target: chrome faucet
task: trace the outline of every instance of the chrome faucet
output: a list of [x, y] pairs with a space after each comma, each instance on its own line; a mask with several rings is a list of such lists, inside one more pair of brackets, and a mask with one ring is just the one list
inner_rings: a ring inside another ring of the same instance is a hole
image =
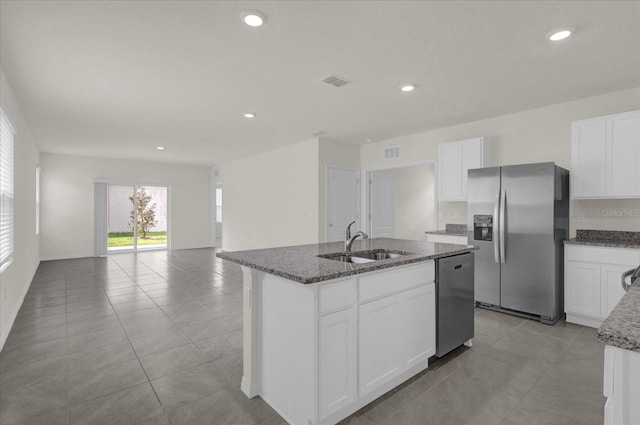
[[351, 233], [351, 229], [350, 229], [353, 224], [357, 222], [354, 220], [347, 226], [345, 234], [345, 252], [350, 252], [353, 243], [358, 237], [362, 237], [362, 239], [368, 239], [369, 236], [365, 233], [361, 231], [356, 232], [352, 237]]

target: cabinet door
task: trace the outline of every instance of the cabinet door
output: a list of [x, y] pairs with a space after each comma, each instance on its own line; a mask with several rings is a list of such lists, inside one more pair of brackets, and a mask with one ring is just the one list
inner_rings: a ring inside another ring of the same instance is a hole
[[621, 284], [621, 277], [624, 272], [637, 266], [630, 265], [630, 266], [603, 264], [601, 267], [601, 317], [606, 318], [616, 306], [625, 293]]
[[321, 418], [333, 413], [356, 399], [357, 395], [356, 352], [356, 318], [355, 307], [346, 310], [320, 317], [319, 324], [319, 413]]
[[389, 297], [363, 304], [359, 307], [359, 355], [358, 359], [359, 381], [359, 392], [360, 396], [370, 392], [394, 377], [402, 369], [399, 354], [400, 334], [399, 330], [402, 323], [400, 319], [400, 295], [389, 296]]
[[469, 169], [481, 168], [483, 165], [483, 143], [481, 139], [472, 139], [472, 140], [461, 143], [461, 187], [460, 198], [465, 201], [467, 200], [467, 175]]
[[438, 177], [439, 201], [458, 200], [462, 197], [462, 189], [463, 185], [462, 178], [462, 159], [461, 157], [462, 151], [460, 143], [455, 142], [438, 145]]
[[571, 149], [572, 157], [572, 194], [573, 198], [587, 197], [602, 197], [606, 195], [605, 184], [606, 175], [605, 171], [606, 167], [606, 122], [604, 116], [592, 119], [572, 122], [572, 145]]
[[607, 195], [618, 197], [640, 197], [640, 111], [628, 112], [607, 117]]
[[435, 354], [435, 284], [426, 285], [400, 294], [403, 317], [402, 316], [403, 324], [399, 329], [400, 334], [402, 339], [399, 345], [401, 360], [405, 368], [409, 368], [417, 364], [426, 362], [429, 357]]
[[601, 302], [600, 265], [580, 262], [566, 261], [566, 268], [565, 295], [565, 309], [567, 313], [572, 313], [584, 315], [597, 318], [601, 318]]

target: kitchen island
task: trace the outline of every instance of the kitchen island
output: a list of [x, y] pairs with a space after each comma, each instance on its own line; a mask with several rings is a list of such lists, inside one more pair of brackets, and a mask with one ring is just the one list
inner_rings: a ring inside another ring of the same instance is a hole
[[[352, 248], [355, 262], [339, 261], [345, 245], [339, 242], [246, 251], [219, 253], [217, 257], [243, 265], [243, 375], [240, 388], [249, 397], [260, 396], [290, 423], [307, 425], [336, 423], [426, 368], [429, 357], [435, 354], [435, 259], [474, 251], [474, 246], [444, 244], [382, 238], [356, 241]], [[360, 262], [363, 257], [375, 257], [376, 253], [394, 258]]]
[[640, 406], [638, 402], [640, 396], [640, 284], [636, 283], [627, 292], [598, 329], [598, 339], [605, 344], [604, 385], [604, 394], [607, 399], [605, 406], [605, 425], [640, 424]]

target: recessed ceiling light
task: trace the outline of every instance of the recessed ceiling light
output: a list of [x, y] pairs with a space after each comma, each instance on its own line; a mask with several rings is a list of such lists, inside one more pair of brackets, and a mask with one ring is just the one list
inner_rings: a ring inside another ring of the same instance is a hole
[[246, 11], [241, 14], [242, 19], [245, 24], [252, 27], [258, 27], [262, 26], [266, 19], [265, 15], [259, 11], [252, 10], [250, 11]]
[[570, 29], [563, 29], [558, 31], [554, 31], [548, 36], [549, 40], [554, 41], [558, 41], [563, 40], [570, 36], [572, 32]]
[[166, 148], [162, 146], [157, 146], [156, 149], [159, 150], [163, 150]]
[[246, 118], [251, 119], [249, 118], [254, 118], [256, 115], [254, 113], [246, 112], [248, 113], [243, 113], [243, 116]]
[[410, 92], [414, 90], [415, 89], [415, 85], [411, 84], [403, 84], [405, 85], [401, 85], [400, 88], [403, 92]]

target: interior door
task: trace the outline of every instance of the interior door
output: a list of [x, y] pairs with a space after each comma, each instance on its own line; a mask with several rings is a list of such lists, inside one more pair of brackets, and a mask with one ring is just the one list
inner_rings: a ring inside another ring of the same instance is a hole
[[396, 188], [396, 182], [394, 172], [382, 171], [372, 171], [370, 174], [369, 185], [370, 189], [369, 204], [369, 237], [394, 237], [395, 233]]
[[360, 196], [359, 185], [359, 170], [335, 167], [327, 167], [327, 183], [326, 192], [327, 196], [326, 215], [327, 230], [326, 228], [327, 242], [343, 241], [345, 236], [346, 226], [354, 220], [358, 222], [351, 228], [356, 230], [360, 228], [359, 215]]

